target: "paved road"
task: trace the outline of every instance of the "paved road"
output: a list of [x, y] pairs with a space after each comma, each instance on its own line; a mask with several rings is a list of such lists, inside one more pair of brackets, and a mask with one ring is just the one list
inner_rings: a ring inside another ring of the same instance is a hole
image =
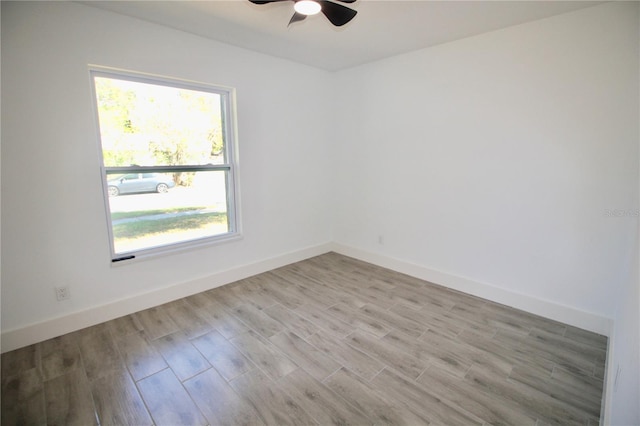
[[129, 212], [149, 210], [164, 210], [174, 208], [197, 207], [205, 207], [211, 211], [225, 211], [226, 203], [224, 193], [220, 191], [204, 190], [196, 188], [174, 188], [165, 194], [153, 193], [120, 195], [116, 197], [109, 197], [110, 208], [112, 213], [121, 212]]

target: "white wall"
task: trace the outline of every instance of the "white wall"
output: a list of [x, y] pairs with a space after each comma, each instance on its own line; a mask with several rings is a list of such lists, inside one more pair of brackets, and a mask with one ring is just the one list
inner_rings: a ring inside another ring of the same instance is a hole
[[346, 246], [416, 265], [485, 286], [612, 319], [617, 300], [611, 295], [622, 286], [632, 262], [637, 216], [605, 218], [605, 209], [638, 209], [638, 36], [637, 3], [610, 3], [446, 44], [348, 70], [339, 75], [343, 89], [338, 113], [350, 118], [341, 122], [339, 184], [336, 203], [339, 208], [333, 240]]
[[[2, 328], [5, 332], [232, 269], [328, 243], [331, 235], [331, 223], [325, 217], [329, 188], [326, 175], [328, 129], [318, 125], [329, 115], [328, 73], [226, 45], [181, 32], [78, 4], [57, 2], [2, 2], [2, 213]], [[237, 88], [242, 219], [244, 236], [242, 240], [115, 267], [111, 266], [88, 68], [88, 63], [230, 86]], [[64, 302], [55, 301], [53, 287], [69, 284], [72, 298]]]

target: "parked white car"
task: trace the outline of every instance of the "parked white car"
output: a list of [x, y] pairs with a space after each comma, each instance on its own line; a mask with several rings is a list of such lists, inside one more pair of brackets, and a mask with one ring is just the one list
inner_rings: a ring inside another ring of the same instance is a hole
[[166, 175], [158, 173], [131, 173], [108, 181], [108, 192], [109, 196], [114, 197], [121, 194], [150, 192], [165, 193], [176, 185], [172, 178]]

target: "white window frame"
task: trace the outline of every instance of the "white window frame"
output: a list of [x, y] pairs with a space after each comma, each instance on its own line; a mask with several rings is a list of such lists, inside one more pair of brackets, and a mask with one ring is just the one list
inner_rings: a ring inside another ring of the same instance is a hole
[[[217, 244], [242, 238], [239, 203], [237, 122], [236, 117], [236, 93], [234, 88], [169, 77], [90, 65], [89, 70], [99, 155], [100, 168], [109, 239], [112, 265], [135, 259], [141, 259], [208, 245]], [[225, 164], [212, 165], [153, 166], [104, 167], [102, 138], [100, 129], [95, 77], [103, 77], [212, 93], [220, 95], [222, 100], [221, 110], [224, 138]], [[227, 233], [130, 251], [116, 253], [113, 226], [109, 201], [107, 172], [116, 173], [153, 173], [194, 172], [199, 171], [226, 171], [226, 201], [228, 229]]]

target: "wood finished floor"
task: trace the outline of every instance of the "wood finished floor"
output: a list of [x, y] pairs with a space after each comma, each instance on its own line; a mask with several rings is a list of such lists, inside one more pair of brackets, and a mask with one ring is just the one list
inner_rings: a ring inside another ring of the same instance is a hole
[[196, 295], [33, 345], [2, 355], [2, 424], [100, 425], [196, 425], [429, 424], [594, 425], [599, 423], [607, 338], [425, 282], [336, 254], [330, 253]]

